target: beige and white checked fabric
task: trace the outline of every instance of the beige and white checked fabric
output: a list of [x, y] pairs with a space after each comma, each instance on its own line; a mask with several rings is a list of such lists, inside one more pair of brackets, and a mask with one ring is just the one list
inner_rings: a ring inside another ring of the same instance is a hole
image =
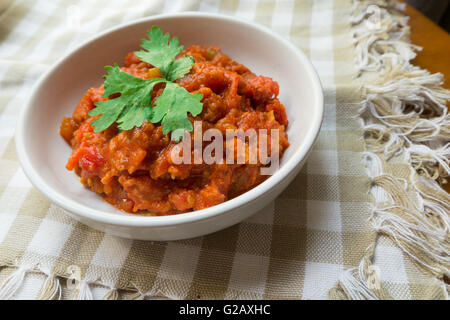
[[[62, 298], [74, 297], [82, 291], [86, 297], [101, 298], [106, 294], [116, 297], [110, 290], [116, 288], [120, 298], [161, 295], [172, 298], [211, 299], [231, 298], [270, 299], [325, 299], [343, 271], [358, 265], [365, 251], [375, 240], [376, 234], [369, 224], [371, 201], [368, 195], [370, 183], [363, 166], [362, 155], [364, 149], [360, 124], [356, 116], [361, 98], [358, 84], [353, 78], [355, 71], [352, 64], [353, 52], [350, 33], [351, 0], [296, 1], [284, 0], [271, 1], [259, 0], [185, 1], [109, 0], [81, 1], [58, 0], [18, 1], [1, 2], [0, 8], [0, 282], [12, 274], [25, 278], [17, 290], [7, 298], [37, 298], [46, 279], [59, 278], [62, 285]], [[308, 54], [320, 74], [325, 90], [325, 117], [321, 133], [308, 161], [297, 178], [277, 200], [252, 218], [238, 225], [206, 237], [165, 243], [137, 241], [117, 238], [89, 228], [70, 218], [63, 210], [52, 204], [30, 185], [19, 166], [14, 147], [14, 128], [17, 115], [34, 83], [56, 60], [93, 35], [106, 29], [135, 19], [160, 13], [196, 10], [229, 14], [265, 25], [290, 40]], [[374, 256], [379, 263], [381, 280], [386, 283], [392, 295], [397, 298], [419, 298], [427, 280], [393, 244], [382, 238]], [[71, 265], [81, 269], [81, 285], [91, 290], [69, 290], [62, 279], [70, 276]]]

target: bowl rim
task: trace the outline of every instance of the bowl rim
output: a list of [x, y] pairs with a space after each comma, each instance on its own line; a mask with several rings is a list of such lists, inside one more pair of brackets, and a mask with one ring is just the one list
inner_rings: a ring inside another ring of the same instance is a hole
[[[324, 105], [323, 91], [319, 76], [306, 55], [291, 42], [262, 25], [239, 18], [223, 14], [200, 12], [180, 12], [161, 14], [142, 18], [111, 28], [91, 37], [57, 61], [34, 85], [27, 101], [20, 111], [16, 127], [15, 142], [19, 161], [25, 174], [34, 186], [49, 199], [56, 204], [69, 212], [88, 219], [109, 225], [143, 227], [171, 226], [205, 220], [231, 211], [254, 201], [271, 190], [291, 173], [307, 155], [318, 135], [323, 121]], [[27, 154], [24, 142], [25, 131], [33, 101], [42, 86], [54, 71], [58, 69], [61, 64], [86, 46], [109, 34], [134, 25], [160, 19], [175, 19], [184, 17], [203, 18], [211, 18], [233, 23], [237, 23], [256, 30], [275, 38], [299, 56], [305, 67], [307, 73], [312, 82], [313, 93], [318, 101], [317, 105], [319, 109], [316, 117], [312, 122], [312, 128], [289, 160], [272, 175], [262, 183], [237, 197], [211, 207], [186, 213], [163, 216], [148, 216], [128, 214], [112, 214], [83, 205], [69, 198], [46, 184], [45, 180], [37, 173]]]

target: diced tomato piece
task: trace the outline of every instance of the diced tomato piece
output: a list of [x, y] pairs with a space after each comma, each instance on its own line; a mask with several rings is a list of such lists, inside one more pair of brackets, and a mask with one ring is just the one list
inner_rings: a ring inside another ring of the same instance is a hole
[[216, 205], [221, 203], [225, 201], [226, 199], [225, 195], [221, 193], [217, 186], [213, 185], [209, 185], [211, 186], [207, 186], [200, 190], [200, 191], [196, 196], [196, 200], [195, 209], [197, 210], [202, 209]]
[[242, 78], [242, 80], [240, 83], [240, 91], [242, 91], [244, 95], [248, 97], [258, 104], [265, 103], [268, 101], [277, 97], [279, 93], [279, 87], [278, 83], [271, 78], [263, 76], [248, 75], [248, 76]]
[[97, 172], [103, 165], [105, 161], [102, 155], [98, 152], [97, 148], [91, 147], [89, 148], [85, 148], [85, 150], [83, 154], [80, 159], [80, 165], [84, 170], [92, 172]]
[[135, 52], [130, 52], [125, 58], [125, 67], [129, 67], [133, 64], [136, 64], [142, 61], [133, 53]]
[[72, 170], [78, 165], [84, 170], [93, 174], [98, 172], [98, 170], [105, 164], [105, 160], [95, 147], [87, 147], [86, 144], [82, 144], [76, 149], [73, 152], [67, 163], [66, 167], [68, 170]]
[[266, 111], [273, 111], [275, 116], [275, 119], [282, 125], [287, 126], [289, 124], [286, 112], [284, 105], [280, 103], [281, 102], [277, 99], [276, 99], [266, 105]]
[[174, 205], [177, 210], [182, 211], [188, 210], [193, 208], [195, 204], [195, 198], [196, 196], [194, 191], [192, 190], [183, 190], [183, 191], [176, 193], [170, 193], [169, 198], [170, 202]]

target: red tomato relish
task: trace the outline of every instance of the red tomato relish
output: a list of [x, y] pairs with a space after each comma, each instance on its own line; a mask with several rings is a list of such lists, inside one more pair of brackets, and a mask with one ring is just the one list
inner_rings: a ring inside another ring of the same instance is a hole
[[[105, 200], [119, 209], [132, 213], [159, 215], [169, 215], [207, 208], [221, 203], [254, 188], [268, 177], [260, 174], [261, 163], [251, 164], [247, 162], [243, 164], [173, 164], [170, 153], [176, 143], [171, 141], [170, 136], [163, 134], [161, 125], [152, 123], [146, 120], [142, 125], [131, 130], [120, 132], [115, 123], [105, 131], [96, 133], [90, 123], [99, 116], [89, 117], [88, 112], [95, 107], [96, 102], [109, 99], [102, 97], [104, 90], [103, 85], [97, 88], [91, 88], [84, 94], [71, 117], [62, 119], [60, 134], [74, 148], [65, 168], [73, 170], [80, 176], [82, 184], [103, 196]], [[279, 154], [280, 158], [289, 144], [285, 131], [288, 121], [284, 107], [277, 98], [279, 90], [278, 84], [269, 77], [257, 76], [246, 67], [223, 54], [218, 47], [193, 45], [180, 54], [194, 57], [195, 63], [188, 75], [176, 81], [189, 92], [199, 92], [203, 94], [203, 112], [195, 117], [189, 116], [191, 121], [201, 121], [203, 132], [211, 128], [219, 129], [224, 135], [227, 129], [255, 129], [258, 134], [258, 129], [266, 129], [269, 137], [271, 129], [279, 129]], [[129, 53], [121, 70], [137, 77], [148, 78], [155, 73], [152, 66], [139, 60], [133, 53]], [[157, 85], [153, 91], [152, 101], [162, 93], [164, 85]], [[209, 145], [203, 141], [203, 148]]]

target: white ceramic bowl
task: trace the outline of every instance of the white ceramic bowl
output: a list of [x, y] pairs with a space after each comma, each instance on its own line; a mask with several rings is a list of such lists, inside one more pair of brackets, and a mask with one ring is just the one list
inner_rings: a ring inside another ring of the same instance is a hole
[[[56, 63], [50, 71], [41, 78], [32, 91], [28, 102], [22, 109], [16, 129], [16, 145], [19, 158], [24, 171], [35, 187], [52, 201], [69, 212], [75, 219], [94, 228], [122, 237], [146, 240], [173, 240], [190, 238], [207, 234], [223, 229], [244, 220], [264, 207], [285, 189], [300, 170], [319, 132], [323, 115], [323, 95], [319, 78], [307, 57], [294, 45], [261, 26], [226, 16], [201, 13], [180, 13], [145, 18], [107, 31], [90, 40]], [[71, 115], [83, 94], [88, 88], [101, 85], [105, 65], [122, 64], [126, 54], [139, 48], [140, 41], [154, 24], [161, 27], [163, 31], [178, 37], [185, 47], [192, 44], [217, 45], [222, 47], [222, 51], [251, 69], [254, 73], [271, 77], [280, 84], [280, 100], [286, 107], [289, 121], [288, 132], [290, 144], [281, 161], [279, 170], [260, 185], [240, 196], [216, 206], [201, 210], [177, 215], [156, 217], [134, 215], [122, 212], [103, 201], [101, 197], [80, 184], [76, 175], [64, 168], [72, 148], [59, 136], [59, 126], [63, 117]]]

